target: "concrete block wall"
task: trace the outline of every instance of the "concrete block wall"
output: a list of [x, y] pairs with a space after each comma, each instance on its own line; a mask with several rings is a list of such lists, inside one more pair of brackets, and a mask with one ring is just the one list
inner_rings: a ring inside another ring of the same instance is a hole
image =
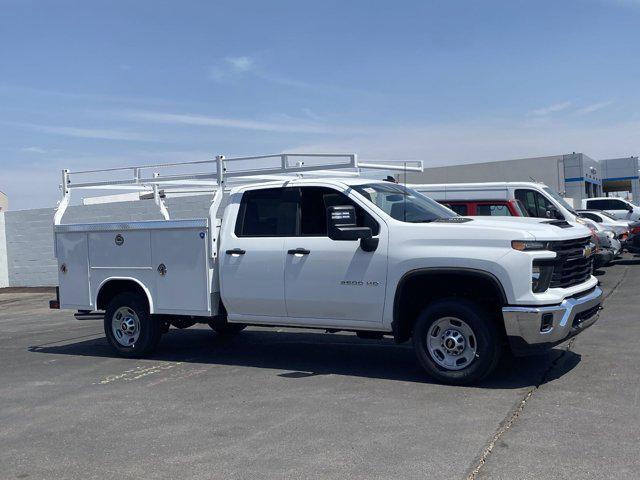
[[[52, 286], [57, 284], [57, 263], [54, 256], [53, 241], [53, 209], [45, 209], [10, 211], [0, 214], [4, 221], [4, 228], [0, 225], [0, 286]], [[127, 202], [69, 207], [63, 219], [63, 223], [89, 223], [119, 221], [135, 221], [161, 219], [158, 208], [152, 200], [144, 200], [135, 202]], [[203, 218], [207, 216], [212, 198], [210, 194], [167, 199], [166, 203], [172, 219]], [[6, 285], [2, 284], [2, 232], [5, 232], [6, 258]]]
[[6, 244], [5, 223], [5, 213], [0, 212], [0, 288], [9, 287], [8, 272], [8, 261]]

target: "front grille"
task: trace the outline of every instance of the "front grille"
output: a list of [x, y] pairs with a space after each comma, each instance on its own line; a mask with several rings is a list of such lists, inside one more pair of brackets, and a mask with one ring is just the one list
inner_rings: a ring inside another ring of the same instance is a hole
[[584, 256], [585, 247], [589, 245], [590, 241], [590, 237], [586, 237], [580, 239], [565, 241], [551, 242], [551, 250], [555, 251], [557, 255], [554, 267], [554, 271], [550, 285], [551, 288], [565, 288], [585, 282], [590, 276], [592, 272], [593, 258]]

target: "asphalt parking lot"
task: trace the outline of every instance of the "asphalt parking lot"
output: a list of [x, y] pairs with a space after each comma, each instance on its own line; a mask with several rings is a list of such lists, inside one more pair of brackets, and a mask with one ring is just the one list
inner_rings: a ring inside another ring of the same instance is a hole
[[48, 291], [0, 291], [0, 479], [184, 478], [229, 479], [268, 478], [404, 478], [486, 478], [507, 479], [562, 478], [636, 478], [640, 473], [640, 305], [640, 258], [627, 255], [599, 276], [608, 298], [599, 322], [580, 336], [542, 356], [505, 361], [496, 375], [481, 385], [468, 388], [443, 386], [432, 382], [421, 370], [409, 345], [395, 346], [392, 341], [364, 341], [350, 334], [323, 334], [291, 329], [275, 330], [252, 328], [234, 337], [220, 337], [204, 325], [165, 334], [158, 353], [148, 360], [132, 360], [116, 357], [106, 343], [100, 321], [75, 321], [71, 312], [47, 310]]

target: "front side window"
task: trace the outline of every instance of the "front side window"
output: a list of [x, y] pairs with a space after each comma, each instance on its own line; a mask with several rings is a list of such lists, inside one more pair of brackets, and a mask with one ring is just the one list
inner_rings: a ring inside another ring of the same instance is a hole
[[511, 216], [511, 213], [507, 205], [503, 204], [478, 204], [476, 210], [476, 215], [481, 216]]
[[625, 210], [627, 207], [626, 203], [620, 200], [614, 199], [601, 199], [597, 200], [588, 200], [587, 204], [589, 208], [600, 210]]
[[535, 190], [525, 189], [519, 189], [515, 191], [515, 196], [524, 206], [529, 216], [543, 218], [547, 218], [548, 207], [552, 204], [544, 196]]
[[327, 236], [327, 216], [326, 212], [329, 207], [346, 205], [355, 207], [356, 213], [356, 226], [371, 228], [373, 236], [378, 234], [380, 228], [378, 222], [359, 205], [349, 198], [345, 194], [331, 188], [310, 186], [311, 187], [301, 187], [300, 216], [300, 235], [305, 236]]
[[411, 223], [426, 223], [441, 219], [452, 218], [456, 216], [455, 212], [450, 210], [418, 192], [404, 186], [392, 183], [372, 183], [359, 185], [353, 187], [356, 191], [390, 216], [396, 220]]

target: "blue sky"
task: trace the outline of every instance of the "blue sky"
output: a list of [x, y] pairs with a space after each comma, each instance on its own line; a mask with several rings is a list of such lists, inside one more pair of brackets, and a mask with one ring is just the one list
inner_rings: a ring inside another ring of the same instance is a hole
[[640, 0], [522, 1], [247, 1], [70, 1], [0, 0], [0, 190], [8, 192], [11, 210], [56, 205], [59, 170], [212, 158], [217, 152], [229, 156], [298, 151], [353, 151], [368, 159], [423, 159], [427, 165], [492, 160], [581, 151], [597, 159], [640, 154], [640, 36]]

